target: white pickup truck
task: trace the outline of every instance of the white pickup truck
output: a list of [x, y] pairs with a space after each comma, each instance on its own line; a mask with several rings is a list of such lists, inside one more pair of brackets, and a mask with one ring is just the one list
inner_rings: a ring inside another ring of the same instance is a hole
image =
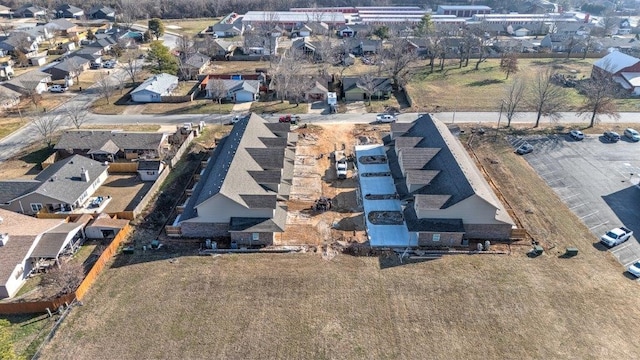
[[348, 166], [346, 157], [344, 151], [335, 151], [334, 154], [334, 158], [336, 170], [337, 175], [338, 179], [346, 179]]
[[609, 247], [613, 247], [622, 243], [626, 241], [633, 235], [633, 231], [623, 226], [612, 229], [608, 231], [608, 232], [601, 236], [600, 242], [608, 246]]

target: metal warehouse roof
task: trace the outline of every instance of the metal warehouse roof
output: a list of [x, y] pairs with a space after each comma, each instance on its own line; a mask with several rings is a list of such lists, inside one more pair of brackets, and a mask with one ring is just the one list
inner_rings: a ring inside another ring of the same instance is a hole
[[243, 18], [243, 22], [247, 23], [254, 22], [263, 22], [286, 23], [298, 22], [302, 23], [307, 22], [344, 23], [345, 23], [345, 19], [344, 14], [335, 12], [331, 13], [301, 12], [277, 11], [248, 11]]

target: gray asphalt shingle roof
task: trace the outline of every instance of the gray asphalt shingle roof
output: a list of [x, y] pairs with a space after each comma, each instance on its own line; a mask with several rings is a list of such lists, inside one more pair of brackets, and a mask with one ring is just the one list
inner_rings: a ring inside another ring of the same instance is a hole
[[284, 165], [286, 144], [276, 141], [271, 142], [264, 139], [277, 139], [279, 137], [269, 129], [265, 120], [254, 114], [236, 123], [229, 135], [222, 140], [216, 148], [202, 176], [186, 206], [181, 218], [186, 220], [197, 216], [196, 207], [200, 205], [217, 194], [221, 194], [233, 201], [248, 208], [277, 208], [277, 194], [263, 185], [273, 184], [275, 179], [279, 181], [280, 172]]
[[56, 144], [54, 148], [60, 150], [69, 150], [74, 149], [87, 150], [91, 153], [102, 152], [115, 153], [119, 150], [155, 150], [160, 147], [165, 137], [164, 133], [144, 132], [132, 132], [118, 131], [96, 130], [70, 130], [64, 132]]

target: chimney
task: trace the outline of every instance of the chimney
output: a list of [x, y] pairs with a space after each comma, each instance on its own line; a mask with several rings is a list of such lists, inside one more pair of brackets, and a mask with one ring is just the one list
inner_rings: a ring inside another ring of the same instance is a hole
[[81, 181], [85, 182], [89, 182], [90, 179], [88, 169], [87, 171], [84, 167], [82, 168], [81, 169], [81, 173], [80, 178], [81, 176]]

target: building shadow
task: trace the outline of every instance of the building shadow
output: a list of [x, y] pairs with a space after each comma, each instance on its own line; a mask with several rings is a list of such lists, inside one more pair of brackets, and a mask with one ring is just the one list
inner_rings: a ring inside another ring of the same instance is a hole
[[637, 207], [640, 202], [640, 189], [634, 185], [631, 186], [610, 194], [601, 197], [620, 220], [622, 225], [632, 230], [636, 235], [640, 230], [640, 212], [637, 211]]

